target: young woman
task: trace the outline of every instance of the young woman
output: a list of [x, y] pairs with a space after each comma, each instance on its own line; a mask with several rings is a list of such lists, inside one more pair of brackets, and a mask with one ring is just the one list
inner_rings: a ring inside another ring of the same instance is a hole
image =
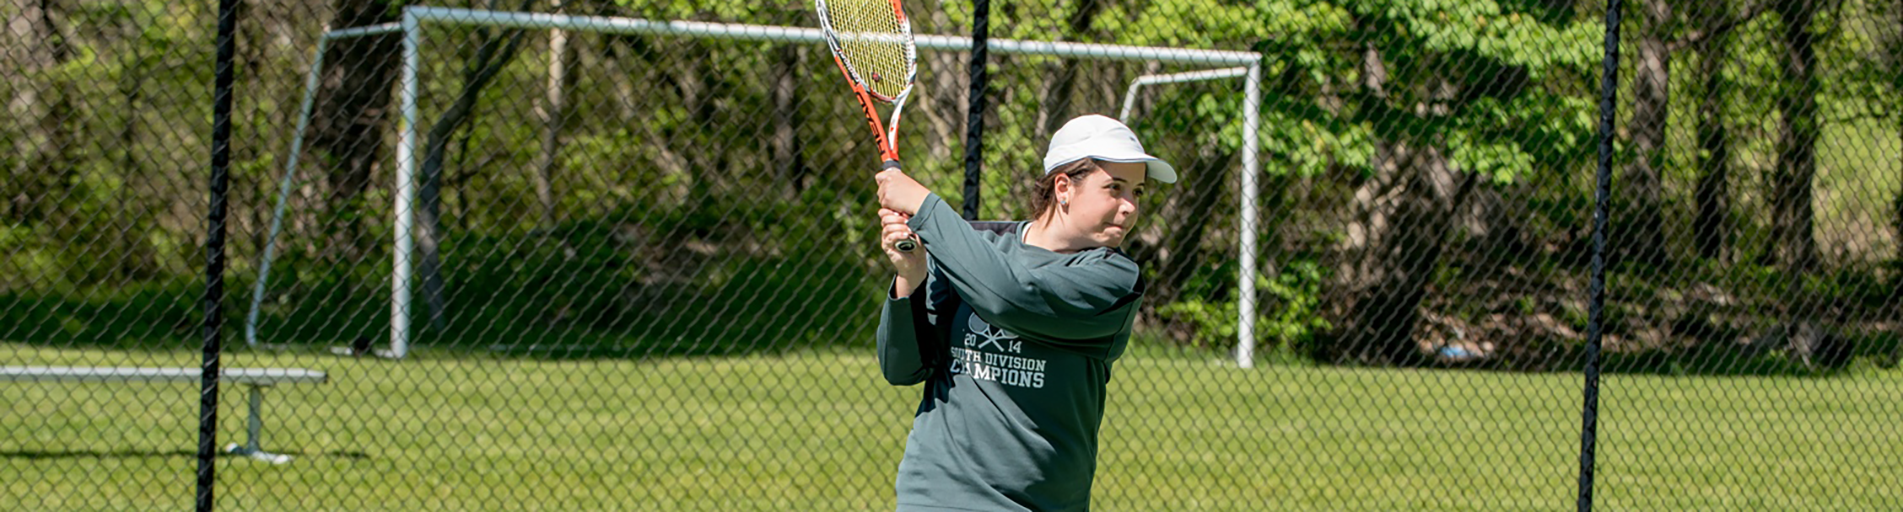
[[[1171, 184], [1177, 177], [1171, 165], [1146, 153], [1132, 131], [1112, 118], [1091, 115], [1075, 118], [1054, 134], [1032, 197], [1034, 220], [1008, 224], [998, 231], [976, 229], [936, 195], [902, 173], [889, 170], [878, 175], [884, 250], [896, 274], [877, 334], [880, 367], [891, 385], [926, 383], [896, 480], [899, 510], [1088, 510], [1110, 366], [1123, 353], [1143, 291], [1137, 264], [1117, 249], [1136, 223], [1147, 178]], [[894, 244], [910, 237], [922, 243], [912, 252], [899, 252]]]

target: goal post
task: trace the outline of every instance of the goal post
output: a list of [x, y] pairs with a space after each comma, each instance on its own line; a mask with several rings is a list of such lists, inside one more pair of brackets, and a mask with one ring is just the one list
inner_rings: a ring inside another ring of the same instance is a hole
[[[394, 251], [392, 264], [389, 345], [383, 356], [401, 359], [409, 354], [412, 340], [411, 317], [414, 235], [420, 152], [418, 108], [424, 24], [527, 29], [560, 29], [572, 31], [824, 45], [821, 30], [809, 28], [615, 17], [413, 6], [405, 8], [398, 23], [328, 31], [320, 38], [306, 84], [307, 89], [272, 220], [246, 325], [246, 343], [259, 345], [259, 318], [285, 205], [296, 180], [295, 169], [310, 116], [325, 45], [333, 39], [402, 32], [401, 69], [397, 83], [399, 107], [394, 196]], [[1242, 153], [1239, 250], [1242, 258], [1237, 361], [1242, 368], [1252, 366], [1254, 311], [1255, 238], [1259, 135], [1261, 54], [1254, 52], [994, 39], [986, 41], [989, 52], [1112, 61], [1142, 61], [1211, 68], [1226, 77], [1246, 75], [1242, 108]], [[915, 40], [921, 50], [970, 51], [972, 39], [958, 36], [922, 35]]]
[[1242, 212], [1239, 242], [1239, 251], [1243, 256], [1239, 269], [1238, 342], [1234, 355], [1239, 368], [1252, 368], [1254, 363], [1254, 334], [1256, 286], [1254, 280], [1246, 277], [1256, 275], [1256, 237], [1247, 235], [1254, 233], [1257, 195], [1256, 184], [1256, 132], [1259, 127], [1259, 65], [1253, 63], [1248, 66], [1165, 74], [1144, 75], [1132, 81], [1125, 94], [1118, 118], [1126, 123], [1133, 123], [1131, 112], [1143, 86], [1216, 80], [1240, 77], [1245, 78], [1244, 159], [1240, 204]]
[[327, 30], [319, 37], [312, 55], [312, 63], [306, 79], [306, 90], [300, 105], [300, 110], [286, 157], [286, 163], [262, 253], [250, 306], [246, 317], [244, 334], [247, 345], [255, 348], [260, 345], [257, 328], [269, 279], [269, 273], [275, 254], [276, 241], [283, 229], [283, 221], [296, 181], [296, 172], [314, 106], [326, 52], [331, 41], [335, 40], [392, 33], [403, 29], [400, 23], [385, 23], [345, 29]]

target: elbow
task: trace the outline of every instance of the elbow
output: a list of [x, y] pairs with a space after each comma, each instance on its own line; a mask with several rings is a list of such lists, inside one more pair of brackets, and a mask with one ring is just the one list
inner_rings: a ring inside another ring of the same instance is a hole
[[880, 340], [879, 365], [883, 378], [890, 384], [896, 386], [907, 386], [919, 383], [925, 380], [930, 372], [929, 367], [922, 361], [917, 353], [894, 349], [892, 342], [882, 336]]

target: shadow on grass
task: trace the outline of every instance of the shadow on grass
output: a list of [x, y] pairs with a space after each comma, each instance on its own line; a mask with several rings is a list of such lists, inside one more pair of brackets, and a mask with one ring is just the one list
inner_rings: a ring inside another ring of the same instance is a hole
[[[1828, 354], [1820, 354], [1811, 361], [1800, 360], [1781, 348], [1755, 348], [1709, 343], [1674, 349], [1657, 349], [1601, 352], [1600, 369], [1603, 374], [1620, 375], [1817, 378], [1837, 376], [1872, 366], [1886, 370], [1896, 368], [1903, 357], [1903, 334], [1871, 331], [1859, 333], [1838, 333], [1827, 346]], [[1586, 360], [1585, 347], [1575, 344], [1562, 347], [1548, 347], [1544, 350], [1510, 355], [1510, 359], [1482, 360], [1457, 364], [1429, 363], [1431, 367], [1534, 373], [1584, 372]]]
[[[1607, 350], [1601, 352], [1599, 363], [1601, 373], [1615, 375], [1822, 378], [1876, 369], [1891, 370], [1903, 363], [1903, 334], [1877, 328], [1833, 330], [1814, 350], [1809, 360], [1798, 358], [1778, 340], [1756, 347], [1713, 341], [1662, 348]], [[1521, 346], [1487, 356], [1455, 361], [1436, 358], [1425, 354], [1397, 363], [1371, 363], [1343, 357], [1318, 363], [1297, 363], [1345, 367], [1462, 370], [1516, 373], [1579, 373], [1584, 371], [1587, 360], [1583, 339], [1546, 339], [1539, 343]]]
[[[197, 458], [197, 452], [192, 450], [129, 450], [22, 450], [0, 451], [0, 458], [35, 460], [89, 459], [187, 458]], [[370, 456], [363, 452], [334, 450], [326, 452], [311, 452], [279, 451], [273, 452], [300, 458], [332, 458], [356, 460], [370, 460]], [[248, 456], [220, 452], [218, 456], [222, 458], [247, 458]]]
[[195, 458], [198, 454], [192, 450], [14, 450], [12, 451], [0, 451], [0, 458], [7, 458], [33, 460], [78, 459], [120, 459], [143, 458]]

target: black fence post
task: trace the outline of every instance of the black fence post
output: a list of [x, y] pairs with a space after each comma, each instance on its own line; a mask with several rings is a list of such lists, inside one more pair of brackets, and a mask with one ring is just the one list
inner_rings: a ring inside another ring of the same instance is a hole
[[972, 27], [972, 46], [969, 68], [969, 82], [966, 141], [963, 215], [967, 220], [977, 220], [980, 210], [983, 145], [984, 114], [986, 110], [988, 32], [989, 0], [975, 0]]
[[1600, 370], [1601, 343], [1605, 293], [1605, 263], [1613, 146], [1617, 76], [1621, 0], [1608, 0], [1606, 19], [1605, 52], [1600, 106], [1598, 160], [1593, 222], [1592, 264], [1589, 291], [1589, 315], [1582, 414], [1580, 466], [1577, 509], [1582, 512], [1592, 510]]
[[222, 310], [226, 208], [229, 162], [237, 0], [220, 0], [216, 41], [216, 55], [214, 89], [214, 113], [211, 149], [211, 168], [207, 234], [206, 288], [203, 303], [204, 314], [199, 429], [196, 510], [206, 512], [214, 509], [215, 459], [217, 452], [216, 432], [223, 314]]

